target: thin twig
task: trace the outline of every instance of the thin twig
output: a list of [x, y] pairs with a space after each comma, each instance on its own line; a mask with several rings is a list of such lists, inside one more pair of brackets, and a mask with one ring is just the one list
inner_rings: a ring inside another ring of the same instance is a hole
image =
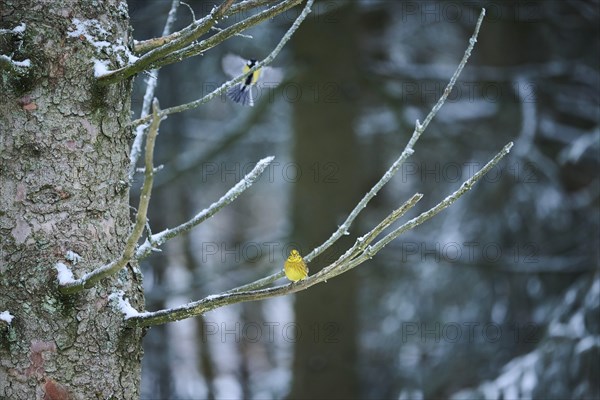
[[135, 255], [136, 259], [141, 259], [149, 255], [155, 249], [169, 240], [190, 230], [194, 227], [211, 217], [224, 207], [232, 202], [255, 182], [275, 157], [270, 156], [260, 160], [252, 170], [223, 196], [218, 200], [205, 209], [196, 214], [192, 219], [174, 228], [164, 230], [156, 234], [150, 236], [138, 249]]
[[[170, 34], [166, 33], [159, 37], [134, 42], [134, 54], [140, 55], [144, 54], [159, 47], [178, 39], [182, 35], [182, 31], [181, 31]], [[234, 4], [225, 12], [224, 16], [229, 17], [235, 14], [275, 2], [277, 0], [248, 0], [235, 4]], [[193, 14], [193, 10], [190, 8], [193, 17], [196, 18]]]
[[483, 177], [490, 170], [504, 157], [508, 154], [513, 146], [513, 142], [509, 142], [496, 156], [470, 178], [461, 185], [461, 187], [435, 206], [403, 224], [391, 232], [372, 246], [366, 246], [362, 254], [346, 265], [338, 268], [331, 266], [323, 269], [324, 273], [328, 279], [338, 275], [362, 263], [371, 258], [392, 241], [403, 233], [420, 225], [448, 207], [471, 189], [475, 183]]
[[145, 177], [143, 186], [141, 191], [138, 209], [134, 226], [128, 238], [124, 249], [120, 257], [116, 260], [102, 266], [84, 275], [83, 277], [59, 284], [60, 291], [64, 294], [71, 294], [76, 293], [91, 287], [101, 280], [116, 273], [128, 263], [134, 256], [137, 243], [143, 232], [146, 222], [146, 218], [152, 189], [154, 172], [153, 164], [153, 160], [155, 141], [160, 124], [159, 109], [158, 101], [155, 98], [153, 105], [152, 120], [146, 141], [145, 154]]
[[[336, 262], [340, 262], [346, 259], [351, 259], [356, 257], [358, 253], [362, 252], [379, 234], [413, 207], [424, 196], [418, 193], [414, 195], [398, 209], [394, 211], [383, 220], [369, 233], [362, 237], [357, 239], [354, 245], [343, 254]], [[258, 289], [267, 285], [274, 281], [273, 277], [278, 276], [276, 280], [284, 276], [284, 270], [251, 283], [229, 290], [223, 293], [234, 293]]]
[[496, 156], [470, 178], [461, 185], [460, 188], [440, 202], [440, 203], [407, 222], [387, 235], [368, 250], [366, 255], [372, 256], [404, 232], [410, 230], [436, 215], [451, 205], [463, 195], [471, 189], [475, 183], [495, 166], [504, 157], [509, 153], [513, 146], [513, 142], [509, 142]]
[[195, 146], [187, 149], [184, 153], [177, 155], [169, 167], [162, 174], [158, 175], [154, 185], [155, 189], [183, 178], [195, 169], [211, 160], [251, 132], [247, 127], [255, 125], [263, 115], [269, 103], [269, 96], [261, 96], [252, 108], [236, 117], [229, 125], [224, 127], [222, 131], [217, 131], [215, 137], [219, 138], [218, 142], [208, 149], [200, 149]]
[[[137, 127], [134, 141], [131, 148], [130, 157], [130, 162], [128, 174], [129, 182], [131, 183], [134, 177], [137, 163], [141, 153], [141, 148], [146, 129], [147, 127], [142, 125]], [[146, 117], [150, 112], [150, 106], [154, 97], [156, 87], [158, 80], [158, 69], [154, 69], [149, 72], [146, 89], [143, 99], [143, 105], [140, 113], [140, 117]], [[161, 36], [165, 36], [169, 34], [176, 19], [176, 13], [180, 3], [180, 0], [172, 0], [171, 7]]]

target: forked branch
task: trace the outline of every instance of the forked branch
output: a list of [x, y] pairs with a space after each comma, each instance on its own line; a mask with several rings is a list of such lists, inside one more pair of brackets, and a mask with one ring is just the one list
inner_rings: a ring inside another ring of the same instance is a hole
[[[165, 109], [161, 112], [161, 116], [164, 116], [189, 110], [194, 109], [220, 95], [228, 89], [241, 82], [250, 74], [259, 69], [271, 63], [290, 39], [302, 22], [311, 11], [314, 0], [308, 0], [301, 12], [273, 50], [266, 58], [259, 62], [245, 73], [240, 75], [235, 78], [228, 81], [210, 93], [203, 97], [194, 101]], [[132, 121], [131, 125], [135, 126], [146, 123], [150, 118], [145, 117]]]
[[509, 152], [512, 146], [512, 142], [504, 147], [495, 157], [451, 194], [435, 206], [397, 228], [373, 245], [367, 244], [372, 242], [379, 234], [419, 201], [422, 195], [416, 194], [397, 210], [393, 212], [372, 230], [362, 237], [357, 239], [353, 247], [334, 262], [315, 274], [303, 280], [296, 282], [265, 289], [234, 292], [229, 292], [208, 296], [203, 299], [180, 306], [153, 312], [145, 312], [141, 313], [133, 312], [131, 306], [125, 301], [120, 303], [128, 306], [126, 310], [122, 308], [125, 315], [126, 323], [132, 326], [148, 326], [162, 324], [196, 316], [223, 306], [243, 302], [261, 300], [305, 290], [312, 286], [330, 279], [358, 266], [374, 256], [389, 243], [403, 233], [425, 222], [449, 206], [466, 193], [491, 169]]
[[[422, 125], [417, 119], [411, 138], [398, 158], [383, 175], [380, 179], [360, 201], [350, 213], [346, 219], [331, 236], [331, 237], [304, 257], [306, 263], [310, 262], [330, 247], [338, 240], [347, 233], [353, 222], [359, 214], [367, 205], [372, 198], [375, 197], [382, 187], [394, 176], [404, 163], [414, 152], [414, 146], [431, 121], [444, 104], [466, 64], [477, 41], [478, 34], [485, 15], [485, 9], [482, 9], [467, 48], [457, 68], [451, 78], [442, 95], [426, 117]], [[255, 281], [233, 289], [227, 292], [236, 292], [257, 289], [268, 285], [284, 276], [284, 271], [279, 271], [268, 276]]]
[[[495, 157], [451, 194], [441, 201], [435, 206], [398, 227], [373, 244], [376, 239], [410, 209], [422, 198], [422, 194], [415, 194], [399, 208], [391, 213], [367, 234], [357, 239], [353, 246], [334, 262], [313, 275], [301, 281], [264, 289], [258, 289], [283, 276], [283, 271], [235, 289], [177, 307], [153, 312], [137, 313], [126, 300], [119, 299], [119, 306], [124, 313], [127, 323], [133, 326], [149, 326], [193, 317], [222, 306], [241, 302], [259, 300], [301, 291], [339, 275], [363, 263], [375, 255], [388, 244], [403, 233], [425, 222], [452, 204], [471, 189], [475, 183], [479, 180], [505, 156], [508, 154], [513, 145], [511, 141]], [[329, 239], [306, 256], [305, 260], [309, 262], [338, 240], [341, 236], [347, 233], [350, 226], [356, 217], [367, 204], [397, 171], [405, 160], [414, 152], [413, 147], [432, 119], [443, 105], [467, 61], [476, 42], [480, 27], [485, 14], [483, 8], [464, 56], [441, 97], [422, 124], [417, 120], [413, 134], [401, 155], [380, 180], [359, 203], [340, 227]], [[260, 63], [256, 68], [260, 68]]]
[[[228, 16], [235, 0], [224, 0], [221, 6], [213, 8], [209, 14], [201, 19], [195, 21], [184, 29], [162, 38], [158, 38], [143, 44], [138, 44], [137, 50], [144, 54], [133, 62], [121, 68], [106, 73], [98, 77], [98, 82], [101, 86], [115, 83], [146, 70], [157, 68], [173, 63], [181, 61], [185, 58], [196, 55], [205, 50], [248, 28], [275, 16], [300, 3], [303, 0], [284, 0], [280, 3], [256, 15], [249, 17], [233, 26], [223, 30], [198, 44], [194, 44], [200, 37], [207, 33], [216, 25], [218, 21]], [[250, 8], [253, 4], [246, 4], [235, 8], [239, 11]]]

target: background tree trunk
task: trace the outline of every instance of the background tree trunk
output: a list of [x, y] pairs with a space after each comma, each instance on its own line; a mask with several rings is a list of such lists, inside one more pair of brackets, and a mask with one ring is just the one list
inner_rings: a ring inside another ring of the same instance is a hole
[[[326, 240], [365, 193], [354, 117], [357, 113], [358, 81], [356, 40], [352, 37], [356, 27], [355, 9], [350, 5], [336, 10], [335, 14], [306, 19], [293, 41], [293, 48], [297, 61], [304, 68], [295, 81], [301, 89], [302, 96], [294, 106], [293, 123], [295, 134], [293, 157], [303, 175], [294, 183], [293, 201], [293, 219], [294, 233], [290, 241], [300, 243], [304, 253]], [[297, 294], [295, 300], [296, 321], [302, 333], [294, 343], [293, 380], [289, 398], [333, 398], [348, 399], [360, 397], [357, 364], [357, 335], [358, 329], [357, 296], [358, 276], [354, 270], [328, 283], [315, 286], [308, 291]], [[310, 274], [314, 274], [334, 260], [353, 242], [354, 238], [346, 237], [310, 264]], [[318, 18], [334, 18], [334, 23], [324, 23]]]
[[[17, 60], [29, 59], [33, 62], [29, 75], [19, 78], [1, 70], [0, 127], [0, 311], [8, 310], [15, 317], [9, 329], [0, 334], [0, 397], [15, 399], [53, 399], [138, 398], [141, 354], [141, 332], [122, 328], [122, 314], [109, 305], [108, 295], [122, 289], [135, 307], [143, 307], [141, 279], [136, 266], [131, 266], [93, 288], [75, 296], [62, 297], [57, 290], [55, 264], [60, 261], [70, 266], [77, 277], [117, 257], [130, 230], [127, 172], [130, 133], [127, 125], [130, 119], [130, 81], [102, 88], [95, 86], [92, 58], [107, 59], [84, 36], [68, 37], [73, 19], [96, 20], [107, 31], [111, 42], [129, 42], [129, 22], [126, 3], [115, 0], [96, 2], [68, 0], [57, 2], [3, 0], [0, 10], [1, 28], [11, 29], [23, 22], [27, 26], [20, 50], [5, 34], [0, 40], [0, 54], [12, 54]], [[64, 255], [71, 250], [83, 257], [77, 264], [68, 261]]]

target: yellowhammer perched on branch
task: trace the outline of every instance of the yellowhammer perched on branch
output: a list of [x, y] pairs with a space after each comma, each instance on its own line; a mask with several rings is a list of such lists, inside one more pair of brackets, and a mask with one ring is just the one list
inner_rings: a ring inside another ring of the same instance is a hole
[[284, 269], [286, 277], [291, 281], [296, 282], [300, 280], [305, 279], [308, 275], [309, 269], [297, 250], [292, 250], [289, 257], [287, 259], [284, 264]]

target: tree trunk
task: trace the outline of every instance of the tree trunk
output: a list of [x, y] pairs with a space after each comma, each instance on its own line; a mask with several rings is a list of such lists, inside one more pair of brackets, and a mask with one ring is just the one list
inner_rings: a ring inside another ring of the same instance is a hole
[[[333, 13], [306, 20], [293, 40], [293, 51], [304, 69], [294, 81], [301, 90], [302, 96], [294, 105], [293, 121], [295, 134], [294, 158], [302, 174], [294, 185], [293, 202], [293, 217], [294, 233], [291, 241], [301, 243], [301, 249], [311, 249], [320, 244], [331, 235], [365, 192], [358, 143], [355, 132], [355, 117], [358, 113], [358, 72], [355, 67], [358, 56], [354, 36], [358, 23], [353, 5], [346, 5]], [[357, 369], [358, 315], [357, 307], [358, 283], [356, 271], [352, 271], [326, 284], [320, 284], [296, 295], [294, 308], [300, 335], [294, 343], [293, 381], [289, 399], [321, 398], [336, 399], [359, 398], [359, 378]], [[353, 243], [354, 238], [344, 237], [309, 265], [311, 275], [334, 260]]]
[[[21, 399], [130, 399], [138, 397], [141, 353], [141, 332], [123, 328], [123, 316], [107, 299], [110, 294], [122, 289], [135, 308], [144, 307], [138, 266], [129, 266], [116, 275], [77, 295], [61, 296], [57, 289], [55, 264], [59, 262], [67, 264], [77, 277], [116, 258], [121, 252], [130, 227], [127, 174], [130, 132], [127, 126], [130, 116], [130, 81], [106, 87], [95, 86], [92, 59], [109, 59], [106, 50], [95, 48], [85, 34], [69, 38], [75, 17], [82, 21], [94, 19], [107, 32], [104, 41], [128, 43], [130, 34], [126, 3], [115, 0], [96, 2], [69, 0], [46, 2], [31, 0], [2, 0], [0, 28], [11, 29], [22, 23], [27, 25], [21, 45], [3, 35], [0, 39], [0, 54], [12, 54], [15, 60], [31, 59], [32, 64], [27, 75], [20, 77], [1, 69], [0, 131], [0, 312], [7, 310], [15, 317], [9, 327], [0, 333], [0, 398]], [[69, 250], [82, 256], [80, 262], [69, 261]]]

